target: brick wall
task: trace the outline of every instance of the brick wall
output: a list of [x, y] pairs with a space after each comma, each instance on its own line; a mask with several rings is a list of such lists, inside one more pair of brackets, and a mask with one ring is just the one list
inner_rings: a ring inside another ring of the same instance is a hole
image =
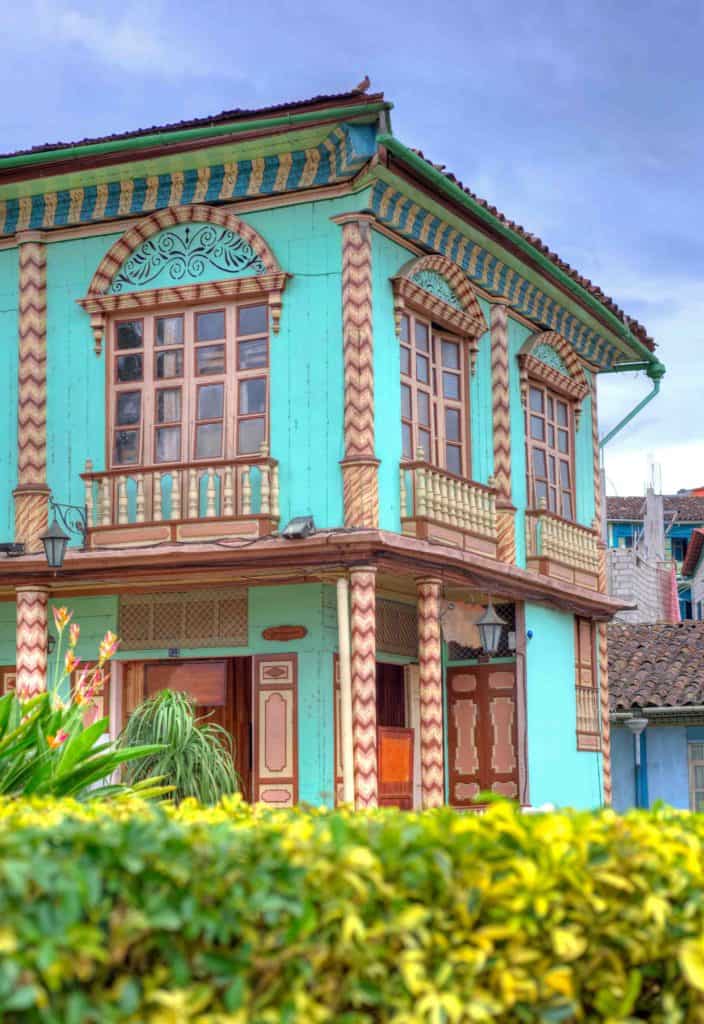
[[669, 620], [668, 588], [671, 584], [669, 563], [644, 561], [636, 549], [614, 548], [608, 551], [609, 593], [613, 596], [638, 606], [635, 610], [621, 612], [616, 615], [617, 620], [633, 623], [649, 623]]

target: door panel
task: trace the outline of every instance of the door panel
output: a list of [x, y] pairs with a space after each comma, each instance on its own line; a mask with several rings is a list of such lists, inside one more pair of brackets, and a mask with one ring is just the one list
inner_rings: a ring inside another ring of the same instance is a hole
[[414, 738], [412, 728], [378, 727], [378, 782], [379, 790], [378, 801], [380, 806], [393, 806], [409, 810], [413, 808], [413, 784]]
[[208, 715], [208, 721], [217, 723], [231, 732], [232, 726], [231, 703], [228, 699], [229, 693], [227, 663], [223, 661], [202, 660], [167, 663], [146, 664], [144, 694], [147, 699], [166, 689], [187, 693], [195, 700], [198, 715]]
[[298, 802], [298, 785], [297, 656], [292, 654], [253, 657], [253, 766], [253, 800], [268, 803], [275, 806], [291, 806]]

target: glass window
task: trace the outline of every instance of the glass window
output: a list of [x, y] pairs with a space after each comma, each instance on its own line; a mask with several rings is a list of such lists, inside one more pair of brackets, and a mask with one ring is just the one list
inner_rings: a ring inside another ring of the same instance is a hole
[[180, 348], [170, 351], [158, 352], [156, 355], [156, 379], [162, 379], [179, 378], [183, 376], [183, 352]]
[[225, 345], [209, 345], [196, 348], [197, 375], [204, 375], [223, 374], [225, 371]]
[[266, 334], [267, 330], [267, 307], [263, 305], [254, 306], [240, 307], [238, 314], [238, 335]]
[[267, 341], [265, 338], [251, 341], [244, 341], [239, 343], [239, 368], [245, 370], [266, 367], [268, 362]]
[[143, 343], [143, 320], [120, 321], [116, 326], [116, 347], [120, 350], [141, 348]]
[[127, 391], [119, 393], [117, 399], [116, 422], [119, 426], [138, 424], [141, 418], [141, 391]]
[[178, 346], [183, 345], [184, 335], [184, 324], [182, 316], [167, 317], [157, 318], [156, 323], [156, 331], [155, 344], [159, 346]]
[[143, 359], [142, 355], [132, 354], [134, 355], [125, 355], [117, 357], [117, 378], [118, 382], [126, 382], [141, 381], [143, 373]]
[[200, 342], [223, 339], [225, 336], [225, 314], [223, 310], [200, 313], [196, 315], [196, 341]]
[[532, 501], [538, 507], [543, 500], [549, 510], [566, 519], [573, 520], [575, 515], [575, 506], [572, 462], [573, 440], [573, 419], [570, 405], [562, 399], [550, 393], [548, 389], [531, 383], [529, 391], [528, 436], [529, 457], [528, 462]]
[[126, 430], [115, 430], [114, 453], [114, 460], [118, 465], [137, 464], [139, 452], [139, 432], [136, 430], [124, 431]]

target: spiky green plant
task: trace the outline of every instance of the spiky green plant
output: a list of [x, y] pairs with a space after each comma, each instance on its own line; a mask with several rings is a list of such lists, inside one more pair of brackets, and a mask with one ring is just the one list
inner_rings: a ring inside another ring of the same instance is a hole
[[166, 689], [142, 703], [132, 712], [118, 741], [120, 746], [127, 747], [161, 744], [162, 750], [125, 765], [124, 778], [128, 784], [137, 785], [144, 779], [157, 776], [166, 784], [172, 786], [171, 799], [178, 802], [188, 797], [195, 797], [203, 805], [212, 805], [218, 802], [223, 795], [239, 792], [239, 781], [234, 767], [232, 738], [221, 725], [209, 721], [207, 716], [197, 717], [195, 703], [188, 694]]

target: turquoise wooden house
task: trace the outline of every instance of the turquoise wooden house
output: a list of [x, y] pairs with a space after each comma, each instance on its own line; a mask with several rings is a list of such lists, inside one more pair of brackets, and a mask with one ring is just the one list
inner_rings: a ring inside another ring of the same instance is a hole
[[[215, 117], [68, 145], [44, 146], [0, 158], [0, 302], [2, 455], [0, 595], [0, 643], [3, 684], [28, 695], [45, 686], [54, 604], [74, 609], [86, 656], [107, 627], [122, 638], [104, 701], [116, 731], [136, 703], [166, 687], [186, 690], [233, 734], [237, 766], [247, 797], [280, 806], [295, 802], [471, 806], [481, 792], [492, 791], [529, 804], [595, 805], [610, 799], [606, 623], [619, 605], [605, 594], [595, 385], [600, 371], [640, 368], [655, 378], [663, 372], [646, 331], [542, 244], [395, 137], [385, 97], [357, 90], [255, 111], [231, 110]], [[44, 547], [64, 534], [72, 542], [50, 567]]]

